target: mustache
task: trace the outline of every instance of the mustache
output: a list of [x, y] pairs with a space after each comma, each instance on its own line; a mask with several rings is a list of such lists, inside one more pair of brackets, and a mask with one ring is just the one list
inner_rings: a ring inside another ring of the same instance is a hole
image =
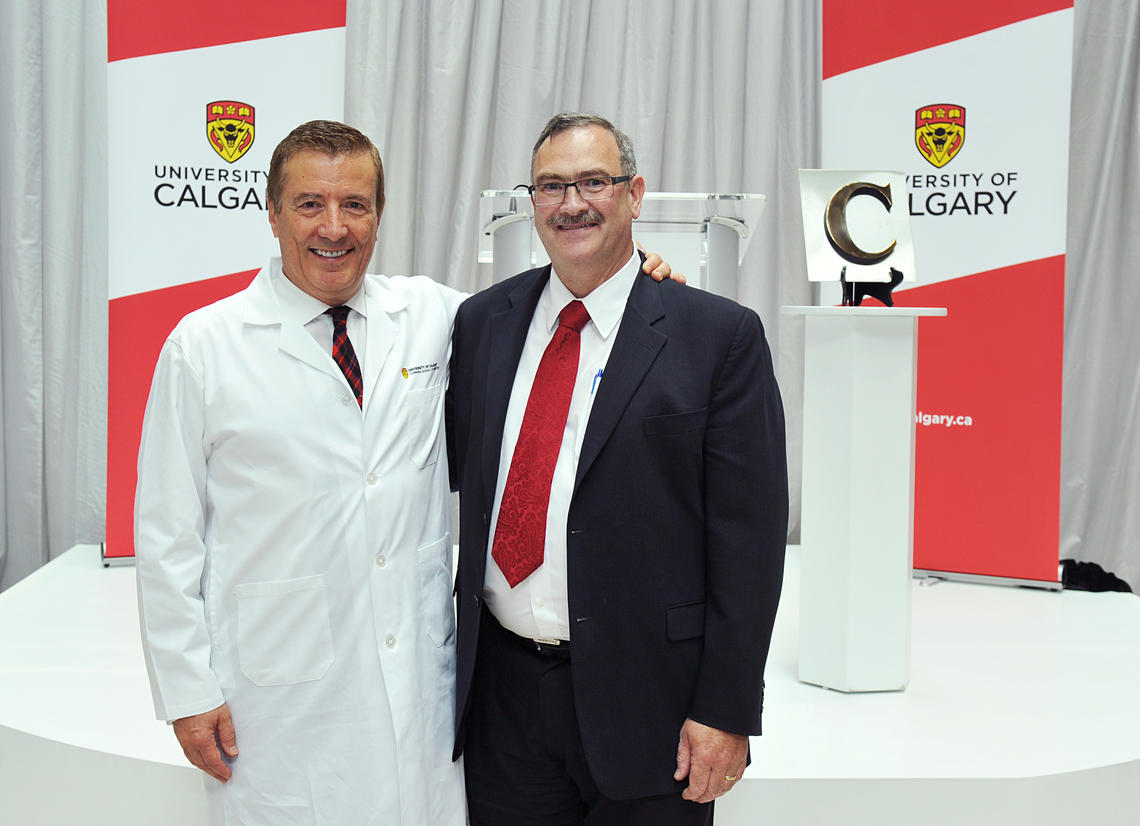
[[593, 209], [589, 209], [587, 212], [575, 215], [567, 215], [553, 214], [547, 220], [548, 226], [578, 226], [593, 223], [601, 223], [603, 219], [600, 213]]

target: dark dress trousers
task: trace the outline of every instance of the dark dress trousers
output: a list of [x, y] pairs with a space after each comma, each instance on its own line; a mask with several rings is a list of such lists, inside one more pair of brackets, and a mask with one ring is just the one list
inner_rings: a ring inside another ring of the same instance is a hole
[[[754, 311], [698, 289], [639, 275], [631, 292], [591, 412], [579, 458], [568, 522], [567, 569], [573, 697], [590, 772], [603, 795], [618, 800], [674, 793], [686, 786], [673, 780], [679, 732], [686, 717], [723, 730], [749, 735], [760, 734], [764, 668], [781, 586], [787, 525], [787, 478], [782, 405], [761, 323]], [[448, 410], [452, 480], [461, 493], [455, 755], [462, 753], [480, 627], [482, 592], [504, 422], [517, 365], [539, 295], [551, 274], [550, 266], [524, 272], [468, 299], [458, 313], [454, 330]]]

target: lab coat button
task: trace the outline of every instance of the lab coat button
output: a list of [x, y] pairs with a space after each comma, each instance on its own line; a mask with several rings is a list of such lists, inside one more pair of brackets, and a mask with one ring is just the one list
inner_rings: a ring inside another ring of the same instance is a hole
[[381, 568], [384, 568], [386, 565], [386, 557], [383, 555], [377, 555], [376, 560], [376, 565]]
[[396, 644], [396, 639], [393, 635], [389, 634], [385, 639], [385, 644], [387, 648], [391, 649], [395, 648]]
[[354, 402], [354, 397], [347, 393], [343, 393], [340, 398], [341, 403], [346, 406]]
[[377, 474], [371, 472], [367, 474], [366, 479], [367, 484], [372, 485], [376, 484], [378, 479]]

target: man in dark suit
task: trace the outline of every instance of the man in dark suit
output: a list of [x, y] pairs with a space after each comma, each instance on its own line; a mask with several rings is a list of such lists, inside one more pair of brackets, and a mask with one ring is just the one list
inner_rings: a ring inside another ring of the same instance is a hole
[[535, 144], [532, 166], [536, 227], [553, 264], [506, 280], [464, 302], [455, 321], [449, 404], [453, 479], [461, 494], [461, 545], [458, 577], [457, 754], [464, 753], [471, 823], [476, 826], [712, 823], [712, 801], [730, 789], [746, 768], [749, 735], [760, 734], [764, 667], [781, 585], [787, 522], [787, 481], [782, 407], [760, 319], [737, 303], [677, 284], [641, 278], [631, 232], [645, 190], [628, 138], [602, 117], [571, 114], [553, 117]]

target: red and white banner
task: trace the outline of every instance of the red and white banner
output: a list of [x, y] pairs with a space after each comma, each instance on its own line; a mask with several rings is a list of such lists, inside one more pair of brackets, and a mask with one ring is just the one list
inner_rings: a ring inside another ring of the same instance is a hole
[[157, 3], [134, 0], [108, 0], [109, 260], [108, 470], [105, 556], [109, 558], [133, 556], [132, 514], [141, 423], [155, 362], [167, 334], [185, 313], [243, 288], [276, 247], [268, 224], [265, 188], [270, 156], [275, 145], [296, 125], [314, 118], [343, 119], [346, 0], [236, 0], [214, 8], [187, 0]]
[[915, 488], [914, 565], [923, 570], [1057, 582], [1065, 241], [1073, 15], [1072, 0], [965, 0], [937, 7], [900, 0], [823, 0], [822, 162], [825, 169], [902, 169], [907, 176], [918, 285], [894, 293], [898, 305], [948, 307], [948, 318], [920, 322]]

